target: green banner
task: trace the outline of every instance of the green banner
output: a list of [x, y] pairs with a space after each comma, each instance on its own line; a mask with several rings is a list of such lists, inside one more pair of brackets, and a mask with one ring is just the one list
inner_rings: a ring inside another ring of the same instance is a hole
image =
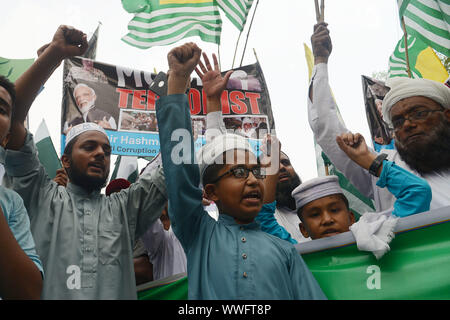
[[396, 235], [390, 244], [391, 250], [378, 261], [371, 252], [358, 251], [353, 235], [349, 232], [337, 236], [332, 239], [321, 239], [298, 245], [297, 247], [328, 299], [345, 300], [345, 299], [370, 300], [442, 299], [450, 299], [450, 278], [448, 271], [450, 260], [450, 206], [400, 219], [395, 231]]
[[186, 272], [181, 274], [177, 274], [170, 277], [154, 281], [149, 282], [141, 285], [137, 287], [138, 300], [187, 300], [188, 296], [188, 285]]
[[[358, 251], [352, 232], [348, 232], [340, 234], [331, 238], [324, 238], [295, 245], [329, 300], [406, 300], [410, 299], [419, 300], [439, 300], [450, 299], [450, 277], [448, 272], [450, 263], [450, 206], [439, 209], [399, 219], [395, 232], [396, 236], [390, 244], [391, 250], [378, 261], [371, 252]], [[138, 296], [140, 300], [157, 299], [170, 300], [187, 299], [187, 278], [182, 274], [177, 277], [154, 281], [138, 287]]]

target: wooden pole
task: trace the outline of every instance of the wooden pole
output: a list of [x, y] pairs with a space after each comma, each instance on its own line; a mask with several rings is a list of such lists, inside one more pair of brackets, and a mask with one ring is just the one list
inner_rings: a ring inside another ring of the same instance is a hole
[[232, 68], [233, 70], [234, 66], [235, 60], [237, 52], [237, 50], [240, 39], [243, 30], [242, 30], [239, 35], [236, 43], [235, 51], [233, 59]]
[[402, 16], [401, 20], [403, 32], [404, 32], [405, 53], [407, 71], [409, 78], [412, 78], [412, 74], [411, 73], [409, 60], [408, 49], [408, 41], [407, 37], [408, 37], [404, 20], [404, 17]]
[[253, 14], [247, 35], [245, 44], [244, 49], [241, 60], [240, 65], [241, 66], [242, 66], [243, 58], [244, 58], [247, 45], [248, 39], [251, 29], [254, 17], [255, 17], [256, 10], [259, 3], [259, 0], [257, 0]]
[[220, 51], [220, 45], [218, 45], [218, 56], [219, 70], [221, 70], [221, 66]]
[[324, 4], [324, 0], [321, 0], [320, 8], [319, 9], [319, 4], [318, 0], [315, 0], [315, 4], [316, 18], [317, 23], [325, 22], [324, 21], [324, 10], [325, 6]]
[[325, 5], [324, 4], [324, 0], [321, 0], [321, 5], [320, 7], [321, 11], [320, 18], [320, 22], [324, 22], [324, 9]]

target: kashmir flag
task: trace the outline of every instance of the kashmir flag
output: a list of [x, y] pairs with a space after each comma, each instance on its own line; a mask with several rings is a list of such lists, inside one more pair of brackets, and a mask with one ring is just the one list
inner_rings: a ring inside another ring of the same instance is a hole
[[[362, 194], [355, 187], [333, 164], [325, 154], [320, 146], [314, 141], [317, 169], [319, 176], [331, 175], [335, 175], [339, 178], [339, 183], [349, 203], [350, 210], [354, 213], [357, 219], [366, 212], [371, 212], [375, 211], [375, 207], [373, 201]], [[309, 81], [311, 80], [313, 67], [314, 67], [314, 57], [310, 48], [304, 43], [305, 54], [308, 68], [309, 77]], [[343, 124], [344, 122], [337, 107], [337, 117]]]
[[[413, 78], [424, 78], [444, 83], [449, 76], [445, 68], [433, 49], [418, 38], [408, 35], [408, 55], [411, 74]], [[398, 43], [394, 51], [389, 60], [389, 69], [388, 76], [389, 78], [396, 77], [409, 77], [407, 71], [405, 52], [405, 42], [403, 36], [402, 38]]]
[[420, 39], [434, 49], [449, 57], [450, 55], [450, 0], [397, 0], [399, 9], [400, 18], [404, 18], [407, 33], [415, 37]]
[[130, 45], [143, 49], [149, 48], [155, 46], [162, 46], [171, 44], [187, 37], [198, 36], [204, 41], [220, 44], [220, 36], [222, 28], [222, 22], [216, 0], [122, 0], [122, 5], [127, 12], [135, 14], [134, 18], [129, 22], [128, 27], [129, 33], [121, 39]]
[[114, 170], [111, 176], [110, 181], [121, 178], [128, 180], [130, 183], [134, 183], [137, 179], [139, 174], [138, 169], [138, 165], [137, 156], [121, 156], [119, 155], [116, 160]]
[[45, 120], [42, 120], [34, 136], [35, 143], [38, 151], [38, 156], [39, 160], [44, 167], [46, 171], [48, 176], [52, 179], [56, 176], [56, 170], [62, 167], [62, 166], [53, 143], [50, 136]]
[[227, 18], [241, 31], [242, 31], [246, 22], [247, 16], [254, 0], [217, 0], [218, 5], [224, 12]]

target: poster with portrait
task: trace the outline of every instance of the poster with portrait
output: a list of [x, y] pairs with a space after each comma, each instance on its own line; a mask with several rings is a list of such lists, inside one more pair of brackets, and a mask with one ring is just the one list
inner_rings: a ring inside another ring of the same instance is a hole
[[385, 96], [390, 89], [383, 81], [377, 80], [366, 76], [362, 76], [363, 90], [366, 114], [374, 149], [378, 152], [383, 149], [394, 149], [394, 141], [392, 133], [389, 129], [388, 125], [383, 121], [382, 108], [382, 103]]
[[[146, 157], [155, 157], [159, 152], [159, 138], [155, 107], [156, 101], [159, 97], [150, 88], [157, 74], [103, 63], [79, 57], [65, 60], [66, 66], [63, 77], [63, 92], [61, 128], [61, 151], [64, 150], [66, 133], [75, 125], [85, 122], [95, 122], [105, 129], [109, 137], [113, 154]], [[270, 98], [259, 63], [235, 69], [221, 98], [223, 115], [227, 131], [234, 131], [249, 138], [256, 151], [258, 142], [267, 132], [274, 132], [275, 126], [271, 109]], [[196, 149], [206, 142], [205, 136], [206, 124], [206, 99], [200, 78], [193, 78], [187, 93], [192, 118], [194, 139]]]

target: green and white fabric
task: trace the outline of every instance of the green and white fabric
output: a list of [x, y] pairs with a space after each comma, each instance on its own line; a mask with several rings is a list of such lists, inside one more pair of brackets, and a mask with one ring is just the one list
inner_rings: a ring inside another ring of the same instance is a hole
[[247, 16], [250, 9], [253, 3], [253, 0], [217, 0], [218, 5], [223, 11], [228, 19], [241, 31], [242, 31], [246, 22]]
[[47, 126], [44, 119], [43, 119], [36, 132], [34, 137], [36, 145], [38, 152], [38, 156], [39, 160], [44, 167], [46, 171], [48, 176], [52, 179], [56, 176], [56, 170], [62, 167], [60, 160], [57, 154], [53, 143]]
[[216, 1], [209, 0], [123, 0], [122, 3], [125, 10], [131, 13], [135, 13], [134, 18], [129, 22], [128, 27], [129, 33], [121, 39], [132, 46], [144, 49], [156, 46], [162, 46], [174, 43], [184, 38], [194, 36], [198, 36], [204, 41], [220, 44], [220, 36], [222, 28], [222, 22]]
[[419, 38], [431, 47], [436, 50], [447, 56], [450, 56], [450, 0], [397, 0], [399, 9], [400, 18], [404, 18], [407, 33], [415, 37]]
[[[423, 78], [433, 80], [440, 82], [444, 82], [449, 76], [445, 68], [433, 49], [418, 38], [408, 35], [408, 51], [409, 65], [412, 78]], [[407, 70], [406, 55], [404, 36], [402, 38], [398, 43], [393, 53], [389, 59], [389, 67], [388, 76], [389, 78], [398, 77], [409, 77]]]

